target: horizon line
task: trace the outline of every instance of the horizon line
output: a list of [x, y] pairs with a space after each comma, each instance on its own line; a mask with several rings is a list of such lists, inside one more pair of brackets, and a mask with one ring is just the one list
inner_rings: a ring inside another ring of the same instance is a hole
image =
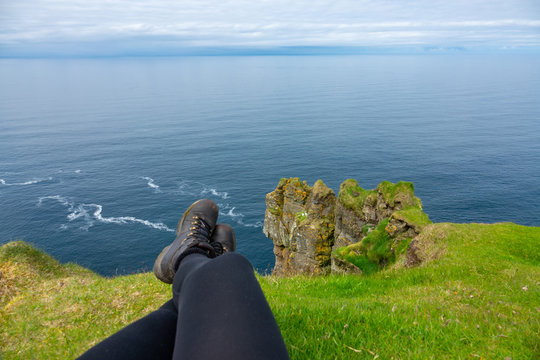
[[28, 49], [10, 49], [0, 45], [0, 58], [97, 58], [120, 57], [168, 57], [191, 56], [304, 56], [327, 55], [423, 55], [478, 54], [508, 54], [512, 53], [527, 54], [540, 54], [540, 46], [450, 46], [424, 45], [382, 46], [285, 46], [251, 47], [226, 46], [186, 47], [174, 49], [126, 49], [122, 50], [110, 49], [99, 51], [92, 48], [82, 49], [42, 49], [38, 50]]

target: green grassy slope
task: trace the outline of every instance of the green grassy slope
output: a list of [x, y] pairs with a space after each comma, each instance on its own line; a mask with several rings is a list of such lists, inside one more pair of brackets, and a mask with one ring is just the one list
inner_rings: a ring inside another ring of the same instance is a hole
[[[260, 283], [276, 316], [292, 359], [438, 359], [442, 358], [531, 359], [540, 358], [540, 228], [505, 224], [434, 224], [428, 235], [443, 252], [442, 258], [412, 269], [403, 268], [401, 259], [389, 269], [367, 276], [292, 277], [288, 278], [260, 277]], [[0, 348], [5, 359], [23, 359], [72, 358], [113, 332], [158, 307], [169, 298], [170, 287], [156, 281], [152, 274], [139, 274], [106, 279], [73, 264], [62, 265], [23, 242], [15, 242], [0, 247]]]

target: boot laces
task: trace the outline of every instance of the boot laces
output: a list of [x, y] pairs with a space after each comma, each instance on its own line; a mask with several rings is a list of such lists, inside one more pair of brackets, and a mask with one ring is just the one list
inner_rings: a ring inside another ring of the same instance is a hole
[[197, 216], [194, 216], [191, 223], [191, 227], [189, 228], [190, 232], [187, 237], [192, 238], [206, 242], [210, 242], [211, 232], [211, 226], [203, 219]]
[[224, 249], [223, 245], [219, 242], [212, 242], [211, 245], [214, 249], [217, 256], [219, 256], [223, 254], [224, 253]]

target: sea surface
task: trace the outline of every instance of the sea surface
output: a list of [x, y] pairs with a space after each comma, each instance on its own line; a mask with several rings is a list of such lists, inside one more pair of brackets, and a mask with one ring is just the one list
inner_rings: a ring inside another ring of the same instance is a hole
[[272, 242], [262, 234], [266, 193], [273, 190], [281, 177], [299, 177], [313, 184], [318, 178], [337, 191], [342, 180], [355, 177], [363, 188], [374, 188], [381, 180], [414, 182], [416, 194], [423, 200], [424, 208], [434, 222], [509, 222], [540, 226], [540, 55], [475, 55], [367, 56], [295, 56], [68, 59], [0, 59], [0, 244], [22, 238], [65, 262], [76, 262], [106, 276], [151, 270], [156, 255], [173, 239], [175, 226], [184, 209], [200, 197], [214, 199], [221, 209], [220, 221], [230, 223], [237, 232], [239, 252], [246, 255], [261, 273], [273, 267]]

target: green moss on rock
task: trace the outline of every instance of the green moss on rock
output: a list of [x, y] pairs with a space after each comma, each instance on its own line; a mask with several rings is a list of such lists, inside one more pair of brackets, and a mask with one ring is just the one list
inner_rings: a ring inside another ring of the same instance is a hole
[[366, 190], [362, 188], [358, 185], [357, 181], [353, 179], [346, 179], [340, 186], [338, 198], [342, 205], [358, 214], [360, 217], [363, 214], [362, 209], [366, 201], [372, 202], [376, 200], [376, 192], [372, 190]]
[[406, 208], [412, 206], [422, 208], [422, 204], [419, 198], [414, 195], [414, 187], [413, 183], [409, 182], [401, 181], [395, 184], [388, 181], [382, 181], [377, 187], [376, 189], [378, 192], [389, 205], [393, 207], [395, 206], [397, 202], [401, 203], [403, 208]]
[[355, 265], [365, 272], [369, 273], [390, 263], [395, 260], [395, 254], [392, 248], [392, 240], [385, 229], [389, 221], [388, 219], [384, 219], [379, 223], [377, 227], [359, 242], [350, 245], [346, 247], [338, 248], [334, 253], [334, 255]]
[[392, 214], [391, 218], [398, 220], [404, 221], [410, 226], [414, 228], [418, 233], [427, 225], [431, 224], [433, 222], [429, 218], [427, 214], [423, 212], [420, 208], [416, 207], [409, 207], [409, 208], [397, 211]]
[[352, 264], [361, 270], [363, 274], [370, 274], [374, 273], [379, 270], [379, 265], [371, 261], [365, 256], [356, 251], [356, 249], [348, 247], [342, 247], [337, 249], [333, 251], [333, 256], [350, 264]]
[[281, 208], [268, 207], [268, 211], [274, 215], [280, 217], [282, 213], [282, 212]]
[[296, 221], [300, 223], [306, 220], [307, 218], [307, 213], [304, 211], [300, 212], [299, 211], [296, 215]]

